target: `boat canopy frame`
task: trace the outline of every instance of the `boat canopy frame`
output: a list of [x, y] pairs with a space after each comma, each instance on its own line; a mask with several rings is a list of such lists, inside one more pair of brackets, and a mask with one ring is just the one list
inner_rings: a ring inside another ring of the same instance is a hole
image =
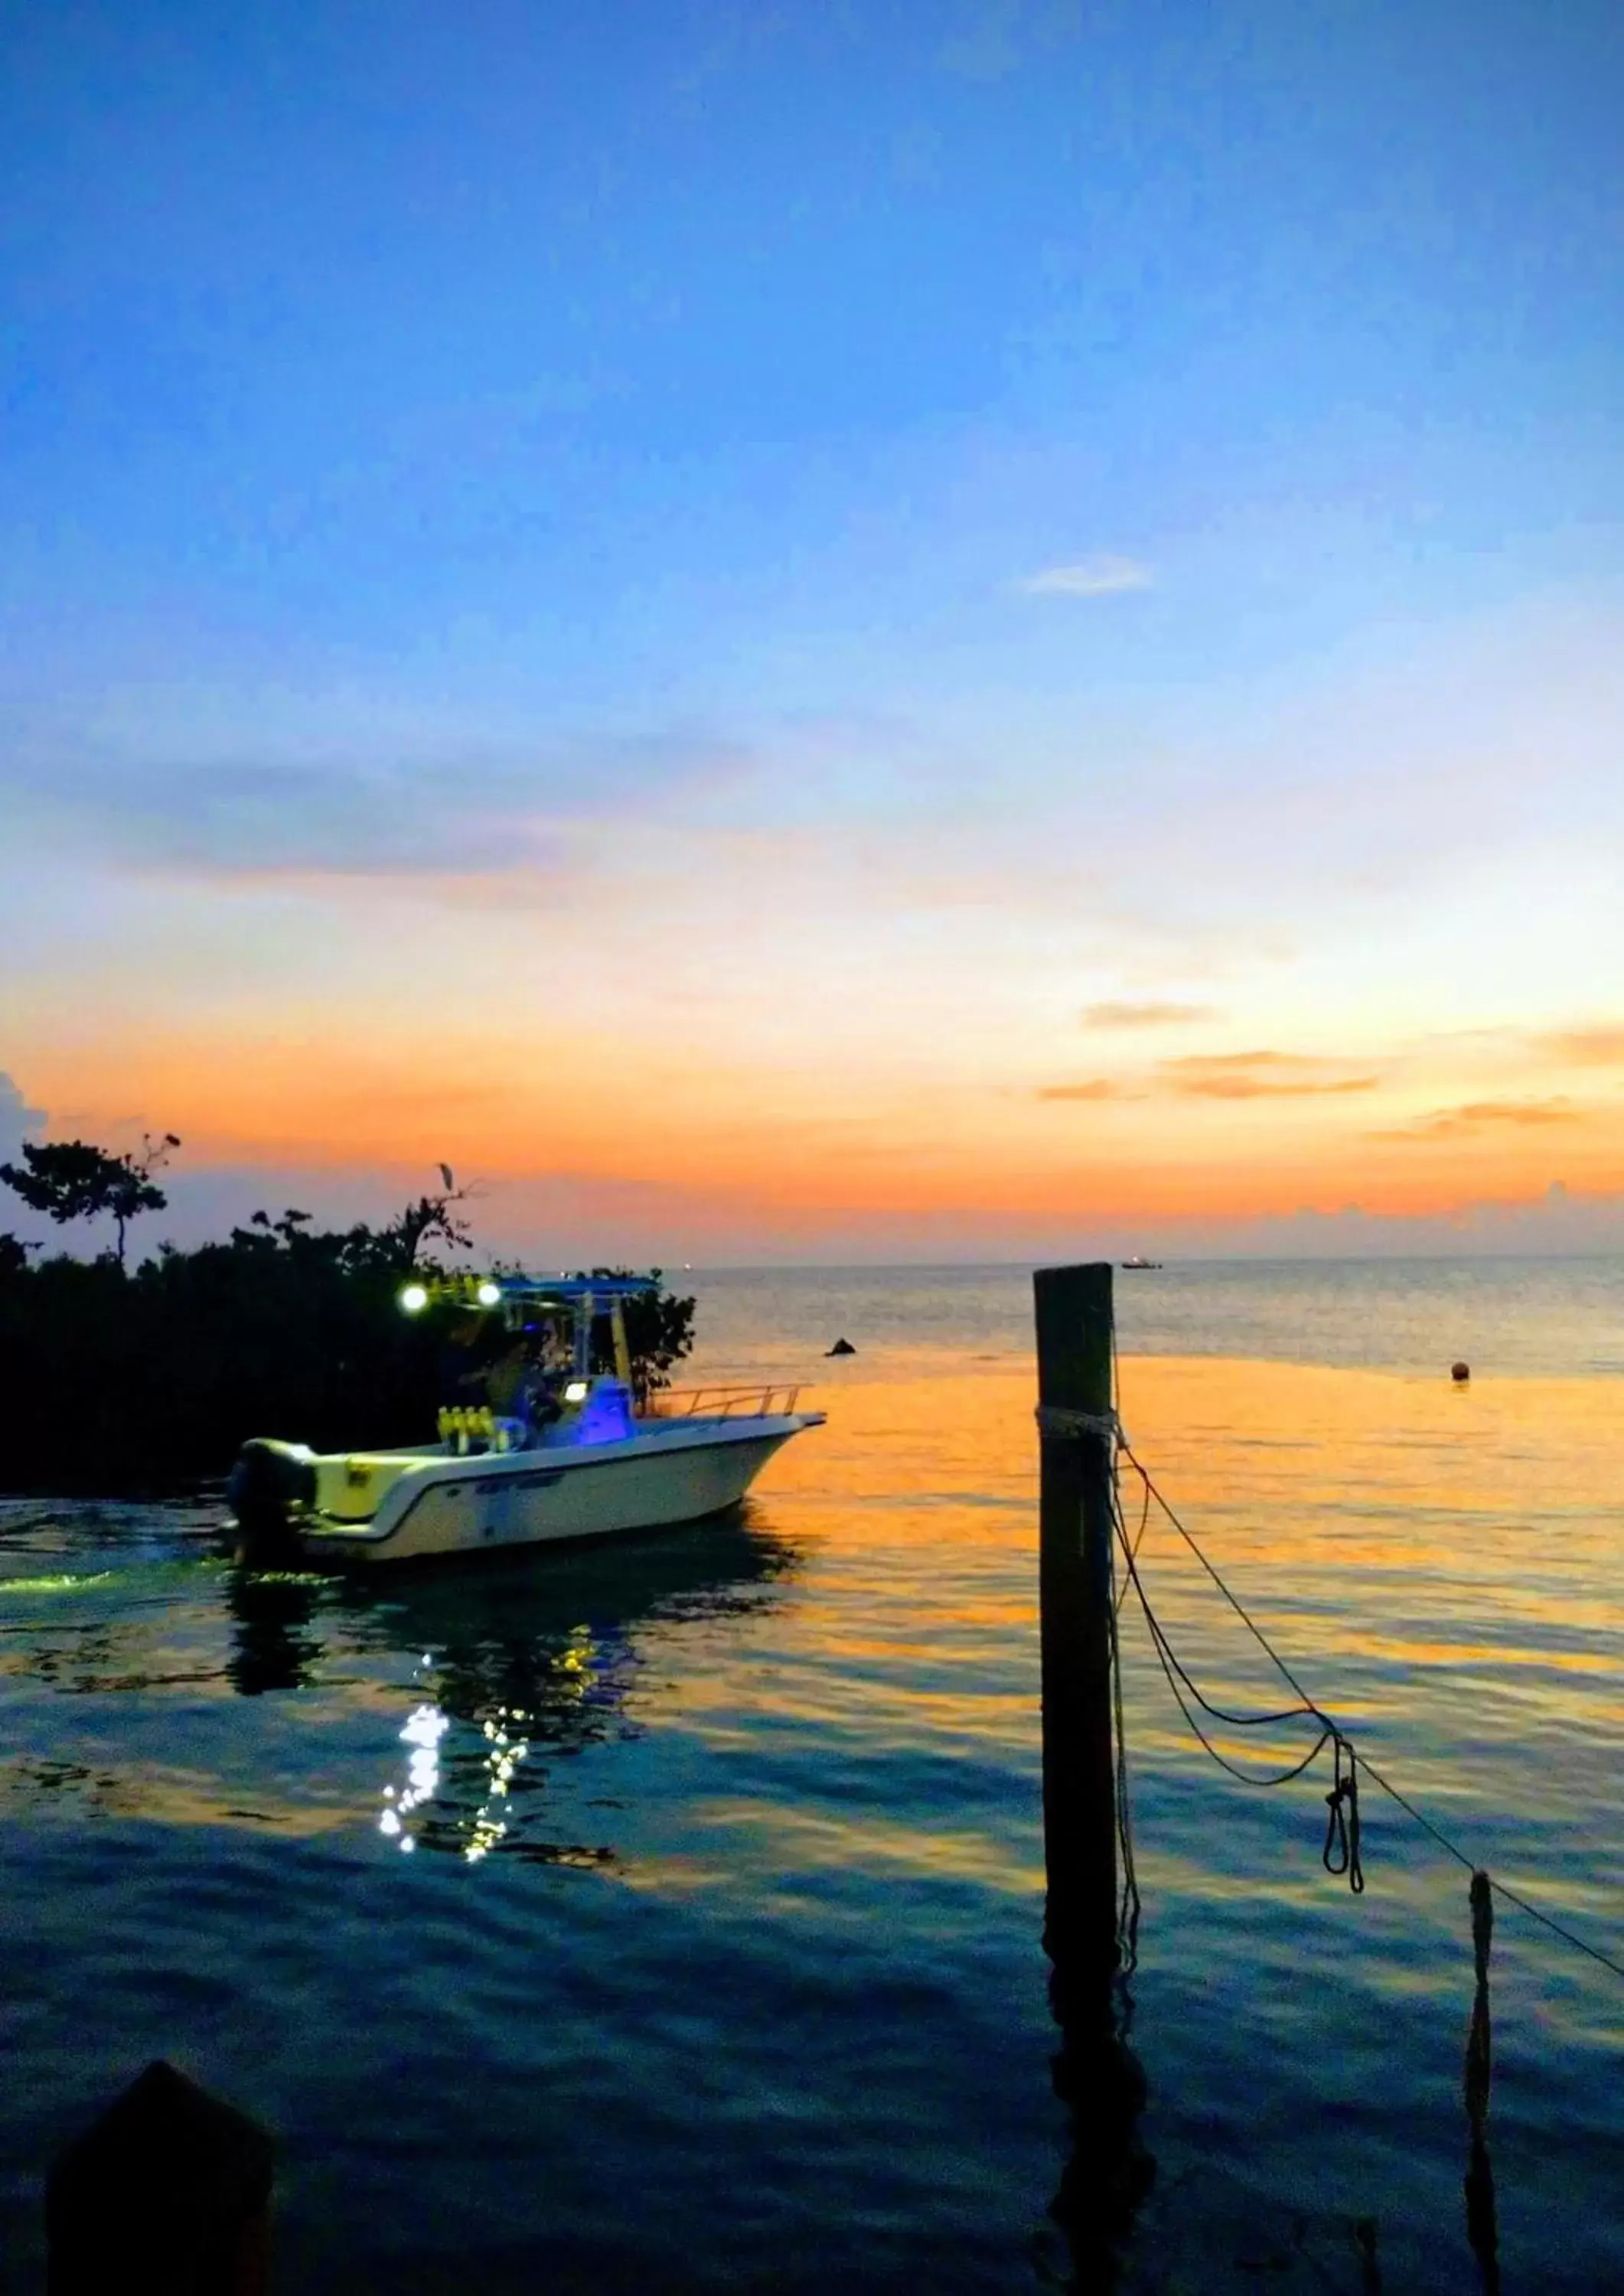
[[578, 1379], [590, 1376], [591, 1326], [599, 1312], [608, 1314], [617, 1375], [629, 1390], [633, 1385], [630, 1354], [625, 1328], [624, 1302], [659, 1290], [656, 1276], [586, 1275], [549, 1279], [521, 1273], [493, 1274], [481, 1277], [458, 1273], [421, 1283], [425, 1304], [449, 1301], [466, 1313], [504, 1315], [510, 1329], [522, 1329], [526, 1311], [553, 1312], [570, 1317], [574, 1372]]

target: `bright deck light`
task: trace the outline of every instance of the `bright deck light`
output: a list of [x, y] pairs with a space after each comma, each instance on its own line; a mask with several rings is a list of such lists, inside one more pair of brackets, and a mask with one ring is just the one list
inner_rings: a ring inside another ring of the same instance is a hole
[[420, 1283], [411, 1283], [405, 1287], [399, 1294], [399, 1305], [404, 1312], [414, 1315], [422, 1311], [428, 1304], [429, 1294], [426, 1288]]
[[501, 1287], [495, 1282], [488, 1279], [480, 1283], [477, 1288], [476, 1298], [480, 1307], [492, 1308], [499, 1304], [502, 1298]]
[[573, 1381], [565, 1386], [563, 1392], [564, 1399], [569, 1402], [579, 1402], [585, 1398], [588, 1391], [588, 1383], [584, 1381]]

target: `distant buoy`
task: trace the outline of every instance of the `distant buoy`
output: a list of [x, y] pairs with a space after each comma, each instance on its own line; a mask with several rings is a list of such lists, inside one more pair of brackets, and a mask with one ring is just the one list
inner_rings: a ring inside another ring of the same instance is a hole
[[826, 1353], [830, 1357], [839, 1357], [854, 1355], [857, 1351], [854, 1345], [841, 1336]]
[[1469, 1381], [1471, 1376], [1470, 1367], [1464, 1360], [1457, 1360], [1451, 1365], [1451, 1379], [1457, 1383], [1464, 1383]]

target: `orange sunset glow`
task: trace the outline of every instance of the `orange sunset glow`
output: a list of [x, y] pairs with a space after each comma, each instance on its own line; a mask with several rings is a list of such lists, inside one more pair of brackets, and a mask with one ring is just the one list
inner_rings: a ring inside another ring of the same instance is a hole
[[[32, 377], [12, 410], [0, 755], [0, 1160], [25, 1139], [180, 1135], [168, 1218], [182, 1242], [268, 1202], [370, 1218], [453, 1165], [488, 1250], [733, 1260], [1016, 1257], [1118, 1245], [1188, 1252], [1610, 1250], [1624, 1242], [1624, 647], [1611, 138], [1513, 152], [1498, 101], [1523, 68], [1378, 127], [1404, 74], [1349, 58], [1325, 83], [1351, 141], [1327, 140], [1270, 70], [1253, 81], [1216, 31], [1218, 102], [1144, 56], [1138, 114], [1095, 87], [1116, 35], [1021, 9], [981, 45], [916, 40], [859, 8], [815, 68], [787, 25], [704, 66], [718, 113], [702, 135], [675, 59], [634, 40], [623, 83], [527, 31], [511, 69], [578, 125], [590, 165], [530, 136], [473, 130], [445, 164], [283, 113], [250, 72], [207, 134], [176, 53], [152, 62], [127, 118], [80, 105], [74, 51], [43, 36], [18, 207], [57, 236], [10, 280]], [[406, 48], [398, 118], [439, 134], [449, 115]], [[472, 123], [510, 76], [476, 40], [458, 66]]]
[[1450, 1220], [1471, 1204], [1549, 1206], [1554, 1183], [1567, 1218], [1592, 1218], [1604, 1235], [1624, 1159], [1619, 1031], [1602, 1023], [1565, 1031], [1487, 1030], [1446, 1041], [1364, 1049], [1349, 1058], [1247, 1044], [1227, 1053], [1162, 1053], [1159, 1040], [1218, 1033], [1210, 1022], [1073, 1023], [1072, 1062], [1096, 1072], [1048, 1080], [1032, 1053], [997, 1045], [989, 1026], [968, 1076], [964, 1046], [869, 1046], [799, 1014], [795, 1054], [729, 1051], [729, 1025], [757, 1023], [720, 991], [678, 1052], [636, 1013], [586, 1023], [578, 1010], [560, 1013], [533, 1043], [525, 1029], [439, 1004], [407, 1024], [395, 1013], [362, 1035], [315, 1005], [287, 1025], [228, 1030], [200, 1015], [188, 1028], [41, 1040], [21, 1062], [36, 1095], [88, 1136], [127, 1137], [135, 1110], [183, 1135], [188, 1159], [216, 1169], [283, 1175], [291, 1201], [333, 1181], [413, 1189], [442, 1157], [480, 1184], [480, 1227], [512, 1247], [553, 1225], [549, 1198], [567, 1189], [573, 1218], [604, 1234], [642, 1229], [678, 1256], [728, 1250], [729, 1221], [793, 1254], [890, 1219], [909, 1248], [964, 1237], [995, 1248], [1120, 1225], [1176, 1237], [1192, 1219], [1243, 1226], [1300, 1210]]

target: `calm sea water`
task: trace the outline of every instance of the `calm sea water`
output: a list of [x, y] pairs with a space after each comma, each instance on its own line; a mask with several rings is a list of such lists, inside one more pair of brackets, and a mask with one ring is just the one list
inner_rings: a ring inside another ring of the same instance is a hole
[[[39, 2285], [38, 2177], [49, 2152], [152, 2055], [165, 2054], [277, 2131], [279, 2291], [1024, 2289], [1068, 2280], [1068, 2246], [1051, 2214], [1074, 2138], [1053, 2086], [1043, 1954], [1029, 1286], [1023, 1270], [700, 1276], [701, 1371], [805, 1376], [831, 1419], [783, 1452], [739, 1518], [595, 1550], [366, 1582], [240, 1578], [213, 1553], [210, 1509], [0, 1502], [1, 2234], [7, 2289]], [[1119, 1278], [1124, 1414], [1137, 1449], [1315, 1691], [1384, 1769], [1493, 1871], [1624, 1959], [1624, 1262], [1176, 1269]], [[1461, 2056], [1472, 1991], [1464, 1873], [1368, 1795], [1362, 1898], [1322, 1872], [1325, 1776], [1266, 1793], [1232, 1785], [1192, 1746], [1130, 1613], [1125, 1636], [1127, 1711], [1144, 1915], [1132, 2006], [1155, 2176], [1127, 2253], [1129, 2289], [1476, 2289], [1462, 2204]], [[1504, 1908], [1495, 1930], [1492, 2152], [1505, 2287], [1585, 2292], [1624, 2287], [1624, 1984]], [[1152, 1523], [1140, 1560], [1178, 1648], [1218, 1702], [1279, 1702], [1259, 1655], [1173, 1536]]]

